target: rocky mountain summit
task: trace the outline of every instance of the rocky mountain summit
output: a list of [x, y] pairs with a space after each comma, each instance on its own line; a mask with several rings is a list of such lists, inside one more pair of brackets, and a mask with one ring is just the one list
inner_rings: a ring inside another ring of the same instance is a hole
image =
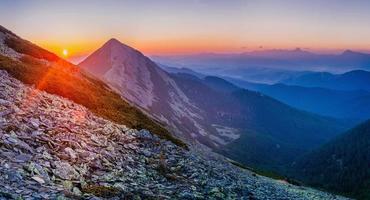
[[287, 183], [272, 180], [238, 168], [220, 160], [218, 157], [204, 158], [196, 152], [186, 150], [156, 136], [145, 130], [139, 130], [130, 129], [123, 125], [116, 124], [96, 116], [85, 108], [64, 98], [46, 93], [25, 85], [10, 76], [4, 71], [0, 71], [0, 199], [168, 199], [172, 198], [181, 199], [341, 199], [343, 198], [308, 188], [291, 185]]
[[202, 123], [205, 121], [201, 112], [197, 107], [192, 104], [184, 93], [170, 76], [154, 62], [137, 50], [122, 43], [115, 39], [109, 39], [104, 45], [89, 56], [78, 65], [83, 69], [89, 72], [102, 80], [123, 97], [135, 105], [139, 107], [149, 115], [165, 124], [170, 128], [172, 133], [180, 137], [189, 141], [193, 141], [195, 137], [208, 135], [206, 125]]

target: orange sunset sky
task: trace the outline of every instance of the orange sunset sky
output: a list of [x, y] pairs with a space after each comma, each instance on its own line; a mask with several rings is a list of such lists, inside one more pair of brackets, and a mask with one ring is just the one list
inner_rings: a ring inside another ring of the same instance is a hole
[[290, 49], [298, 47], [312, 51], [329, 52], [337, 52], [347, 49], [366, 51], [370, 51], [370, 22], [369, 1], [361, 0], [356, 1], [332, 0], [323, 1], [319, 0], [306, 1], [296, 0], [235, 0], [231, 1], [203, 0], [175, 1], [166, 0], [158, 1], [135, 1], [131, 0], [123, 1], [100, 1], [96, 0], [75, 2], [67, 0], [63, 1], [47, 1], [5, 0], [0, 3], [0, 17], [2, 25], [6, 27], [23, 37], [62, 56], [64, 48], [69, 51], [67, 57], [71, 59], [87, 55], [98, 48], [110, 38], [115, 38], [149, 55], [158, 54], [185, 54], [205, 52], [238, 52], [277, 48], [282, 49]]

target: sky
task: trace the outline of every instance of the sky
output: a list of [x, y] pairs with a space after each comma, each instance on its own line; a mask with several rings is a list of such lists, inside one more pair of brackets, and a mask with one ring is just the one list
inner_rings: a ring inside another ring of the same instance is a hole
[[298, 47], [314, 51], [339, 51], [346, 49], [365, 51], [370, 51], [370, 1], [366, 0], [220, 0], [82, 0], [65, 0], [61, 1], [43, 0], [0, 0], [0, 24], [14, 32], [20, 36], [62, 56], [63, 49], [67, 49], [69, 56], [76, 57], [88, 55], [112, 37], [149, 55], [168, 54], [182, 54], [208, 52], [242, 52], [263, 49], [290, 49]]

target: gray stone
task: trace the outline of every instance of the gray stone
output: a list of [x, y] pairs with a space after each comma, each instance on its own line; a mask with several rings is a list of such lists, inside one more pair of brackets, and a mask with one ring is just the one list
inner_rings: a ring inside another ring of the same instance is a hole
[[79, 175], [77, 172], [68, 162], [56, 161], [55, 163], [54, 161], [55, 169], [53, 169], [53, 173], [57, 176], [65, 180], [69, 180], [78, 179]]
[[[279, 182], [260, 176], [253, 176], [251, 172], [240, 169], [230, 164], [221, 157], [211, 152], [198, 151], [194, 148], [190, 151], [185, 150], [168, 141], [160, 139], [148, 131], [131, 129], [96, 116], [85, 108], [66, 99], [43, 92], [31, 87], [24, 85], [0, 70], [0, 199], [16, 198], [15, 193], [25, 199], [66, 199], [65, 193], [77, 198], [92, 199], [250, 199], [346, 199], [305, 187], [299, 187]], [[3, 131], [10, 125], [15, 126], [9, 131]], [[108, 193], [109, 197], [101, 195]]]

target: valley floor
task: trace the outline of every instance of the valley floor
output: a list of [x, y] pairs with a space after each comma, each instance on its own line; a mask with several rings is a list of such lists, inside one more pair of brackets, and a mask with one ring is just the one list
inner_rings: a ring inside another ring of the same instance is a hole
[[138, 131], [125, 126], [116, 124], [96, 116], [83, 107], [66, 99], [46, 93], [25, 85], [9, 76], [5, 71], [0, 72], [0, 199], [345, 199], [345, 198], [308, 188], [288, 184], [257, 175], [249, 171], [240, 169], [217, 157], [205, 158], [197, 153], [183, 149], [166, 140], [162, 140], [145, 130]]

